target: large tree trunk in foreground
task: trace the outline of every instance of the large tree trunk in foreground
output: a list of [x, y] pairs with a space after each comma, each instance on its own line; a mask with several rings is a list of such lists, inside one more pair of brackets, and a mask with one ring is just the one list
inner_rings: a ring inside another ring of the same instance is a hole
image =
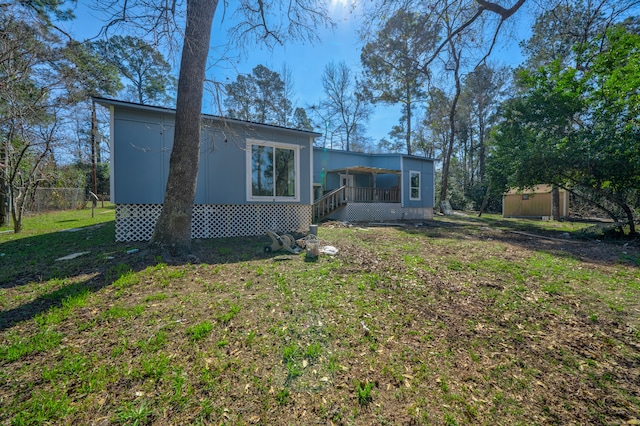
[[199, 162], [201, 113], [204, 88], [205, 70], [210, 42], [212, 21], [219, 0], [188, 0], [185, 34], [179, 73], [176, 107], [174, 142], [170, 160], [170, 166], [163, 208], [157, 222], [151, 242], [170, 252], [174, 256], [186, 255], [190, 250], [192, 214]]

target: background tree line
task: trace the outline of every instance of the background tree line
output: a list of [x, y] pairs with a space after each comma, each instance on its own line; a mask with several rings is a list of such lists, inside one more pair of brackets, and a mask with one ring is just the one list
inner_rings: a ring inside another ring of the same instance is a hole
[[[328, 62], [323, 74], [324, 101], [308, 105], [315, 129], [325, 134], [316, 142], [322, 146], [347, 150], [394, 152], [428, 156], [439, 160], [437, 187], [438, 201], [448, 200], [454, 208], [500, 212], [501, 195], [510, 188], [525, 188], [544, 183], [569, 190], [576, 201], [589, 204], [615, 220], [628, 223], [634, 233], [638, 204], [638, 116], [637, 111], [638, 41], [637, 1], [558, 1], [536, 12], [531, 38], [520, 43], [525, 55], [525, 62], [514, 70], [488, 61], [495, 40], [475, 29], [464, 36], [460, 29], [479, 14], [472, 1], [433, 2], [411, 1], [379, 4], [370, 17], [361, 53], [361, 72], [351, 70], [343, 63]], [[371, 141], [365, 133], [370, 110], [377, 104], [397, 106], [401, 112], [399, 121], [381, 141]], [[523, 6], [525, 2], [515, 2], [511, 8], [495, 8], [501, 23]], [[230, 91], [227, 99], [236, 99], [236, 92]], [[260, 101], [246, 104], [262, 105]]]
[[[638, 113], [637, 109], [638, 65], [638, 1], [556, 1], [537, 8], [525, 1], [491, 4], [487, 2], [441, 1], [432, 2], [412, 1], [400, 2], [396, 8], [386, 1], [370, 19], [367, 41], [362, 51], [362, 62], [373, 102], [390, 102], [400, 106], [402, 113], [399, 123], [378, 146], [383, 149], [429, 156], [439, 160], [438, 201], [448, 200], [454, 208], [500, 211], [501, 196], [508, 188], [525, 188], [544, 183], [567, 189], [578, 199], [587, 202], [617, 221], [628, 223], [633, 234], [638, 214]], [[526, 60], [514, 70], [496, 65], [489, 61], [504, 25], [525, 11], [534, 16], [531, 37], [521, 43]]]
[[57, 0], [43, 1], [20, 1], [0, 6], [0, 225], [4, 225], [11, 219], [15, 230], [20, 231], [25, 208], [34, 197], [38, 188], [81, 187], [87, 191], [108, 192], [108, 147], [104, 133], [92, 134], [92, 116], [95, 112], [91, 96], [111, 96], [142, 103], [168, 105], [173, 103], [175, 81], [170, 66], [157, 49], [141, 39], [129, 36], [115, 36], [99, 41], [76, 41], [55, 24], [74, 19], [73, 11], [65, 8], [65, 3]]

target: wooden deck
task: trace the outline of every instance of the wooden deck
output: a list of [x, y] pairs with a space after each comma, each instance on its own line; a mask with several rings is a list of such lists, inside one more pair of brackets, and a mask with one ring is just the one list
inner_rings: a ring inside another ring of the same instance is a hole
[[332, 213], [346, 206], [348, 202], [357, 203], [400, 203], [400, 190], [397, 188], [382, 188], [352, 187], [343, 186], [326, 194], [314, 203], [313, 208], [313, 222], [316, 223]]

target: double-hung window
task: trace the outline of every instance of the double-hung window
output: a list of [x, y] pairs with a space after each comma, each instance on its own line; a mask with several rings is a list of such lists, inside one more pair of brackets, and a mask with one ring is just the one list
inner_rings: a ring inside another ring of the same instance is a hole
[[261, 201], [299, 201], [300, 194], [299, 181], [299, 145], [284, 144], [255, 140], [247, 140], [247, 170], [251, 172], [247, 174], [247, 192], [248, 200]]
[[420, 180], [421, 180], [419, 171], [410, 171], [410, 200], [421, 200]]

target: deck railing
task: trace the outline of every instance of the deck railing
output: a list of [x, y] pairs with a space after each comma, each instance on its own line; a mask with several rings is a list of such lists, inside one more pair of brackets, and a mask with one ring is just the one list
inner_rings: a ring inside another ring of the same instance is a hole
[[379, 188], [357, 187], [349, 187], [347, 190], [348, 201], [352, 202], [371, 203], [400, 203], [400, 192], [398, 188]]
[[318, 222], [326, 216], [344, 206], [349, 202], [358, 203], [400, 203], [400, 191], [396, 188], [378, 188], [356, 187], [349, 187], [343, 186], [326, 194], [313, 204], [313, 221]]

